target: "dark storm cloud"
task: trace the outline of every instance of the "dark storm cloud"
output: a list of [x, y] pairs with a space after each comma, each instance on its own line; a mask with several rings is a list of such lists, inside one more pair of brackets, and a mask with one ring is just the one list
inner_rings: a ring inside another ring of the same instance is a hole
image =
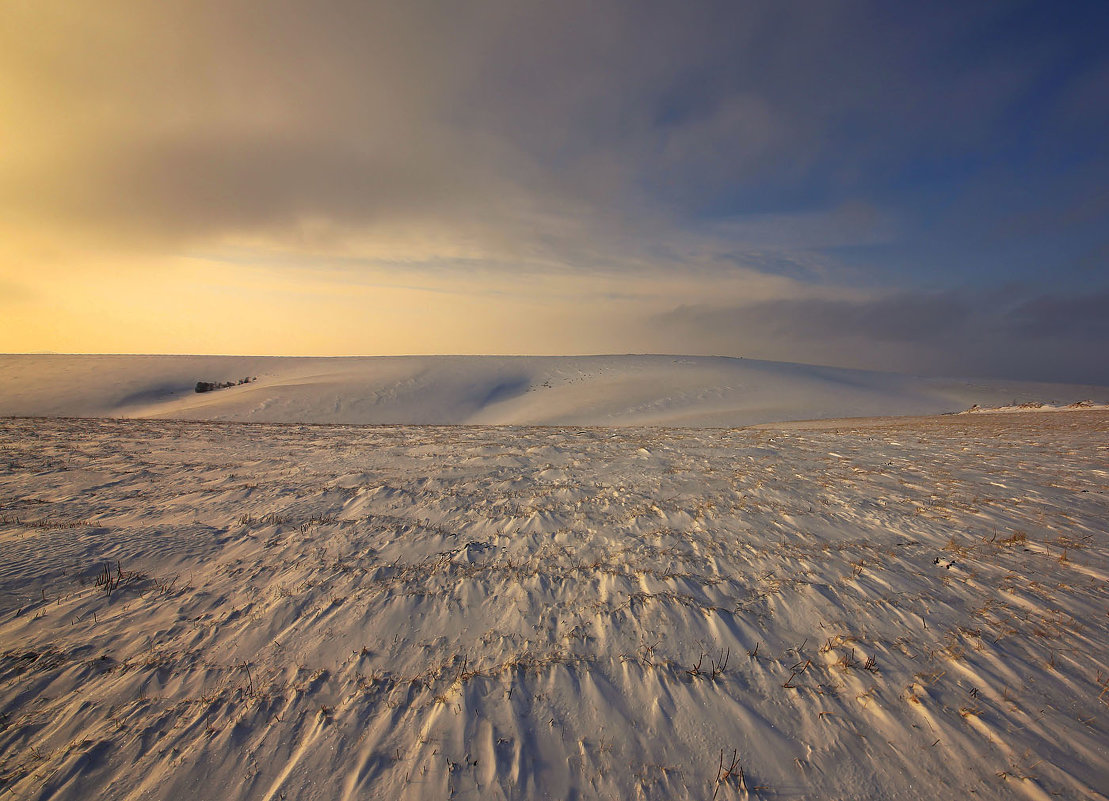
[[1025, 301], [1015, 308], [1009, 316], [1009, 320], [1015, 332], [1028, 337], [1050, 337], [1085, 338], [1102, 348], [1102, 357], [1109, 353], [1109, 292], [1104, 291], [1077, 297], [1063, 297], [1044, 295]]
[[1029, 295], [1026, 289], [1008, 287], [987, 295], [965, 291], [930, 293], [897, 293], [873, 298], [780, 300], [734, 306], [680, 306], [651, 320], [651, 326], [683, 343], [712, 343], [721, 353], [746, 345], [748, 355], [785, 359], [791, 351], [818, 354], [818, 358], [865, 368], [895, 370], [908, 373], [977, 375], [1050, 380], [1075, 380], [1076, 374], [1086, 381], [1109, 385], [1109, 364], [1103, 356], [1109, 351], [1109, 291], [1080, 296], [1049, 294]]

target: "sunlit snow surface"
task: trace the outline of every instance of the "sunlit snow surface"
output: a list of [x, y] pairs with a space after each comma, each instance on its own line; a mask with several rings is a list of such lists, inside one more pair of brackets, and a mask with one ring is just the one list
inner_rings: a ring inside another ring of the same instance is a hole
[[1103, 798], [1109, 783], [1109, 412], [1078, 411], [863, 422], [759, 430], [318, 426], [91, 420], [0, 420], [0, 786], [25, 799], [632, 798]]
[[[821, 418], [931, 414], [1022, 403], [1108, 402], [1109, 387], [977, 379], [941, 379], [813, 365], [719, 357], [644, 355], [535, 357], [439, 356], [310, 358], [221, 356], [0, 355], [0, 416], [120, 417], [276, 423], [564, 425], [718, 427]], [[216, 391], [195, 393], [196, 382], [232, 383], [248, 378], [256, 380]]]

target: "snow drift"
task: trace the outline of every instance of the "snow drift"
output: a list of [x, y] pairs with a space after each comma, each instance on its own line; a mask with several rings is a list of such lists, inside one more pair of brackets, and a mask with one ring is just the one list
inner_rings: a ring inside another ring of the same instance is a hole
[[1109, 782], [1109, 620], [1106, 616], [1109, 412], [973, 415], [735, 430], [266, 425], [179, 421], [0, 419], [0, 791], [4, 797], [83, 801], [448, 799], [476, 801], [529, 801], [542, 798], [731, 801], [802, 799], [1104, 799]]

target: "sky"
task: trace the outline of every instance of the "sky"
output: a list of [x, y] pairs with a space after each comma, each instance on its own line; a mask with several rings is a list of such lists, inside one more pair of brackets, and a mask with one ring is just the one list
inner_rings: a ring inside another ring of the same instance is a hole
[[0, 351], [313, 355], [673, 353], [742, 356], [915, 373], [1109, 383], [1109, 2], [825, 2], [423, 1], [174, 0], [9, 0], [0, 7]]

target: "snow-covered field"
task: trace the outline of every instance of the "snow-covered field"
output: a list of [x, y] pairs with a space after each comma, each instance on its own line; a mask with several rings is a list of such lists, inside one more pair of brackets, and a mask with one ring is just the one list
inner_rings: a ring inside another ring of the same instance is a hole
[[[1068, 404], [1078, 401], [1109, 402], [1109, 387], [924, 378], [896, 374], [734, 358], [670, 356], [497, 357], [456, 356], [313, 358], [215, 356], [124, 356], [0, 355], [0, 415], [203, 419], [285, 423], [736, 426], [799, 419], [931, 414], [1030, 402]], [[233, 382], [250, 377], [257, 381], [200, 395], [193, 391], [197, 382]]]
[[[901, 798], [1106, 798], [1109, 782], [1109, 411], [858, 421], [743, 430], [633, 428], [363, 427], [129, 420], [7, 419], [0, 423], [0, 788], [20, 798], [100, 799]], [[236, 378], [190, 370], [190, 380]]]

